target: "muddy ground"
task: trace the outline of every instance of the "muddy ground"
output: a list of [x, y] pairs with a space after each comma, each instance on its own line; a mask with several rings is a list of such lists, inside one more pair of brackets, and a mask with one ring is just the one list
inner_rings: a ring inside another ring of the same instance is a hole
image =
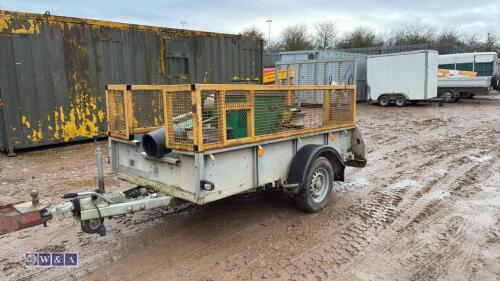
[[[187, 206], [179, 210], [164, 209], [133, 215], [107, 222], [108, 234], [105, 238], [83, 234], [69, 216], [53, 219], [46, 228], [38, 227], [0, 236], [0, 280], [53, 280], [57, 279], [128, 280], [254, 280], [262, 279], [289, 280], [500, 280], [500, 97], [480, 97], [440, 107], [436, 104], [385, 108], [363, 104], [358, 106], [358, 122], [368, 148], [368, 166], [363, 169], [347, 168], [346, 183], [336, 184], [330, 206], [318, 214], [307, 214], [300, 211], [287, 198], [257, 194], [237, 196], [199, 207]], [[88, 143], [19, 154], [17, 158], [0, 157], [0, 204], [27, 199], [29, 190], [37, 188], [44, 198], [56, 203], [61, 192], [93, 188], [95, 171], [94, 154], [95, 144]], [[37, 269], [23, 267], [25, 251], [78, 251], [80, 264], [79, 268]], [[121, 189], [128, 185], [115, 179], [107, 166], [106, 177], [108, 189]]]

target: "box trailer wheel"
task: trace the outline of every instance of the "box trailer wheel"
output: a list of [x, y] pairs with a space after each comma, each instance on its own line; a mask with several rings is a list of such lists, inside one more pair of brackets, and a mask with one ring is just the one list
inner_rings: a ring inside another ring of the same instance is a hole
[[316, 212], [324, 208], [330, 200], [333, 184], [333, 170], [332, 165], [326, 157], [317, 157], [309, 168], [302, 189], [299, 194], [296, 195], [296, 202], [299, 208], [307, 212]]
[[491, 84], [492, 88], [496, 90], [500, 90], [500, 74], [495, 74], [497, 75], [493, 75], [491, 79]]
[[389, 97], [384, 95], [385, 96], [380, 96], [378, 99], [378, 104], [381, 106], [385, 107], [389, 105], [390, 104], [390, 100]]
[[401, 95], [398, 95], [395, 100], [395, 105], [399, 107], [403, 107], [407, 105], [407, 101], [405, 97]]

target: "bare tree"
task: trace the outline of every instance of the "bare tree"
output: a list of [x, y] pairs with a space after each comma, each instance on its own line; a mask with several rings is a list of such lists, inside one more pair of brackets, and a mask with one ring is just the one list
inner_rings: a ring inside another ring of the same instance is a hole
[[319, 21], [314, 24], [315, 31], [314, 38], [314, 47], [320, 50], [326, 50], [333, 49], [335, 41], [337, 34], [337, 29], [335, 24], [331, 21]]
[[264, 35], [263, 31], [258, 28], [254, 26], [251, 26], [244, 29], [240, 32], [240, 35], [247, 37], [253, 37], [262, 40], [264, 40]]
[[437, 36], [435, 39], [436, 43], [441, 44], [448, 44], [450, 43], [459, 45], [463, 44], [462, 39], [463, 35], [461, 31], [456, 29], [443, 29]]
[[493, 51], [497, 51], [500, 49], [499, 47], [498, 40], [496, 36], [490, 33], [487, 33], [486, 42], [485, 40], [484, 47], [484, 51], [493, 52]]
[[469, 35], [463, 37], [462, 41], [465, 47], [466, 51], [471, 52], [495, 52], [500, 53], [500, 43], [497, 36], [488, 33], [484, 41], [480, 39], [480, 35], [476, 34]]
[[281, 42], [277, 41], [279, 42], [272, 41], [271, 43], [266, 45], [265, 50], [266, 53], [275, 53], [279, 52], [284, 51], [284, 49], [281, 43]]
[[378, 38], [375, 32], [371, 28], [364, 26], [356, 26], [355, 29], [349, 32], [345, 33], [341, 39], [336, 43], [336, 48], [341, 49], [353, 48], [374, 47], [381, 46], [384, 44], [382, 40]]
[[436, 37], [434, 41], [437, 51], [441, 54], [447, 54], [451, 52], [456, 52], [457, 50], [453, 48], [457, 47], [461, 49], [465, 49], [464, 39], [464, 35], [462, 31], [458, 29], [442, 29]]
[[478, 34], [474, 33], [475, 34], [468, 34], [464, 35], [461, 39], [461, 41], [464, 45], [465, 50], [469, 52], [478, 51], [480, 48], [480, 43]]
[[392, 35], [389, 39], [387, 44], [396, 46], [401, 45], [407, 45], [420, 44], [433, 43], [435, 39], [435, 33], [436, 31], [434, 27], [417, 22], [417, 23], [408, 24], [404, 25], [400, 28], [394, 31]]
[[281, 33], [281, 37], [280, 40], [281, 46], [284, 51], [293, 51], [311, 49], [313, 45], [311, 42], [310, 37], [308, 33], [307, 26], [304, 24], [297, 24], [286, 27]]

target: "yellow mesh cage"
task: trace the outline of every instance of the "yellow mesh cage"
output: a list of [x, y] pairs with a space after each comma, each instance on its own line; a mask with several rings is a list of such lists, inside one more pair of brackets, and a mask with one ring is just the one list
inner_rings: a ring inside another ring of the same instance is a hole
[[129, 90], [119, 91], [108, 91], [108, 111], [110, 135], [117, 137], [126, 136], [128, 138], [135, 133], [143, 133], [164, 126], [166, 133], [166, 145], [170, 148], [193, 151], [203, 151], [237, 145], [339, 129], [355, 127], [355, 85], [318, 86], [252, 85], [196, 84], [194, 85], [132, 85]]

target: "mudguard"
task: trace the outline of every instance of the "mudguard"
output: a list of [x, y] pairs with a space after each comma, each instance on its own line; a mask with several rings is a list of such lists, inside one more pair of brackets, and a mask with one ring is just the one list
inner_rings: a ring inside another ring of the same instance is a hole
[[315, 145], [311, 144], [305, 146], [300, 149], [294, 157], [288, 172], [288, 177], [287, 184], [297, 184], [302, 185], [305, 181], [306, 176], [310, 166], [316, 158], [322, 156], [328, 159], [332, 165], [334, 172], [334, 181], [344, 181], [344, 174], [345, 166], [339, 153], [333, 148], [329, 146], [323, 145]]

